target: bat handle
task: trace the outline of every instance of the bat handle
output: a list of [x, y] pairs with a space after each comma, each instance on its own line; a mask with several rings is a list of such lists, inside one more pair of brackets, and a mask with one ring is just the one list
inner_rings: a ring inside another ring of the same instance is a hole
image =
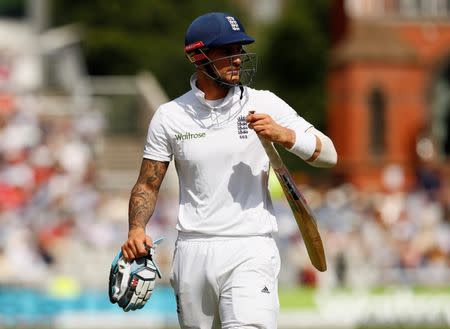
[[[258, 135], [257, 135], [267, 155], [274, 170], [277, 170], [283, 167], [283, 163], [277, 151], [272, 142], [269, 141]], [[255, 113], [255, 111], [249, 111], [249, 115]]]
[[262, 137], [258, 136], [263, 147], [264, 148], [267, 155], [274, 170], [277, 170], [283, 167], [283, 163], [277, 151], [272, 143]]

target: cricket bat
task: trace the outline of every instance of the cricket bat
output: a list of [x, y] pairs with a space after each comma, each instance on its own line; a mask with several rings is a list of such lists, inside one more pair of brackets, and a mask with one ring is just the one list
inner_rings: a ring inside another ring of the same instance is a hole
[[280, 156], [272, 143], [260, 137], [261, 143], [270, 161], [272, 167], [282, 187], [304, 241], [311, 262], [317, 270], [324, 272], [327, 268], [325, 255], [323, 245], [315, 218], [303, 195], [297, 188], [291, 175], [284, 164]]

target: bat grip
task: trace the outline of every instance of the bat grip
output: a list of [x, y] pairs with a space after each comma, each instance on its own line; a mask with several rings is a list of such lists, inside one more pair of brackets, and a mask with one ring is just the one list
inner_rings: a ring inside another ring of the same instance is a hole
[[[281, 158], [278, 153], [272, 142], [269, 141], [258, 135], [257, 135], [267, 155], [274, 170], [277, 170], [283, 167], [284, 165]], [[252, 110], [248, 112], [250, 113], [248, 114], [253, 114], [256, 112]]]

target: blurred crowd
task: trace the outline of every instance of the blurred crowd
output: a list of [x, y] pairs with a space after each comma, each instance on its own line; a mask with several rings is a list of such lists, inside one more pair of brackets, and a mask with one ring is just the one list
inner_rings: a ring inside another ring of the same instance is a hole
[[[294, 271], [298, 283], [315, 286], [321, 283], [326, 286], [357, 287], [367, 287], [397, 285], [422, 285], [447, 286], [450, 273], [450, 200], [448, 190], [430, 190], [421, 185], [409, 192], [368, 192], [360, 191], [350, 184], [343, 184], [338, 186], [321, 189], [304, 188], [308, 199], [317, 217], [327, 255], [329, 268], [334, 274], [325, 278], [325, 282], [318, 282], [317, 272], [308, 267], [306, 255], [303, 248], [292, 248], [292, 242], [299, 239], [298, 233], [293, 226], [291, 217], [282, 222], [292, 224], [284, 225], [280, 224], [280, 240], [283, 254], [288, 255], [283, 265], [295, 264], [298, 271]], [[288, 225], [292, 226], [287, 230]]]
[[[94, 113], [79, 113], [75, 115], [63, 108], [58, 114], [51, 114], [44, 108], [43, 103], [38, 97], [31, 94], [21, 94], [7, 93], [2, 95], [0, 112], [0, 283], [39, 283], [50, 277], [52, 268], [63, 258], [72, 256], [61, 243], [64, 239], [74, 235], [82, 236], [84, 242], [91, 242], [95, 240], [95, 226], [98, 221], [98, 211], [102, 198], [95, 184], [95, 140], [101, 135], [103, 120]], [[107, 236], [95, 241], [96, 245], [103, 242]]]
[[[91, 286], [104, 288], [110, 263], [126, 236], [128, 199], [130, 186], [124, 187], [124, 193], [114, 193], [103, 191], [97, 186], [96, 161], [103, 132], [104, 119], [97, 113], [92, 112], [48, 114], [39, 98], [30, 94], [5, 94], [0, 98], [0, 285], [34, 285], [51, 287], [59, 282], [75, 289]], [[274, 205], [278, 214], [279, 232], [276, 236], [282, 259], [280, 282], [284, 285], [303, 284], [313, 286], [374, 286], [386, 284], [439, 285], [448, 283], [450, 263], [450, 203], [449, 182], [434, 171], [420, 171], [417, 188], [408, 192], [363, 192], [348, 184], [334, 186], [302, 187], [317, 216], [327, 255], [329, 271], [319, 277], [310, 264], [297, 227], [284, 198], [275, 198]], [[149, 232], [154, 237], [165, 236], [168, 241], [159, 248], [158, 259], [167, 284], [175, 235], [176, 198], [161, 195]]]

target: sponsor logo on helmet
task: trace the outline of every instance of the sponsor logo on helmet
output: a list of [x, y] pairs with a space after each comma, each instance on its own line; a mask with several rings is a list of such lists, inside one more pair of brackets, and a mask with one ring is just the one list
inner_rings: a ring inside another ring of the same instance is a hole
[[232, 29], [235, 31], [240, 31], [240, 30], [239, 26], [234, 17], [230, 16], [227, 16], [226, 18], [230, 24]]

